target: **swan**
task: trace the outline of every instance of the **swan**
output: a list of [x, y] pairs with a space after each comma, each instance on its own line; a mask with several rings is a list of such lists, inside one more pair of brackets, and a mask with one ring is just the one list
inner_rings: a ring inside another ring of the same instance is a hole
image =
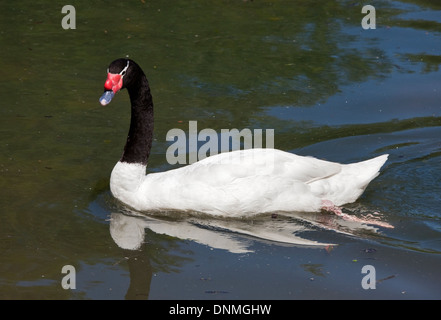
[[345, 204], [355, 202], [364, 191], [368, 184], [379, 174], [379, 170], [387, 160], [387, 154], [357, 163], [343, 164], [297, 155], [280, 150], [263, 148], [232, 151], [215, 155], [186, 166], [164, 172], [146, 174], [147, 163], [152, 144], [154, 118], [153, 113], [153, 101], [148, 81], [140, 66], [131, 59], [122, 58], [114, 61], [109, 65], [103, 93], [99, 100], [102, 106], [106, 106], [120, 89], [127, 88], [131, 104], [131, 116], [130, 127], [122, 156], [113, 168], [110, 179], [110, 188], [113, 196], [137, 211], [163, 210], [176, 210], [193, 211], [221, 217], [242, 217], [271, 212], [314, 212], [326, 210], [345, 216], [338, 208]]

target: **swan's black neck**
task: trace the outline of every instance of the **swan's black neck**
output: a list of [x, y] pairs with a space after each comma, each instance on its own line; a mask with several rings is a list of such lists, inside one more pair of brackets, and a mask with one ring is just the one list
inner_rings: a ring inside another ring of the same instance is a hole
[[141, 70], [136, 80], [131, 82], [130, 86], [127, 86], [131, 103], [131, 119], [129, 132], [123, 154], [120, 161], [130, 163], [135, 163], [147, 165], [148, 160], [152, 144], [153, 134], [153, 126], [154, 122], [153, 113], [153, 100], [150, 91], [149, 85], [146, 77]]

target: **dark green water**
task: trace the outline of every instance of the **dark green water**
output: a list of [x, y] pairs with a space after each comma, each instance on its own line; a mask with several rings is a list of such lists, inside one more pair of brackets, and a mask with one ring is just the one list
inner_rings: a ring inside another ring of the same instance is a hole
[[[64, 30], [61, 25], [63, 3], [26, 1], [0, 4], [0, 116], [0, 209], [0, 299], [253, 299], [356, 298], [373, 299], [441, 298], [441, 163], [441, 5], [436, 1], [241, 1], [144, 1], [125, 2], [75, 1], [76, 30]], [[155, 103], [155, 139], [148, 170], [161, 171], [173, 168], [166, 162], [167, 132], [175, 127], [188, 131], [188, 121], [197, 121], [199, 129], [275, 129], [275, 148], [343, 163], [366, 159], [387, 152], [390, 160], [358, 201], [345, 209], [356, 216], [376, 211], [395, 229], [367, 229], [348, 226], [324, 213], [286, 217], [262, 217], [241, 221], [213, 221], [202, 218], [169, 216], [166, 220], [127, 216], [127, 209], [112, 198], [108, 183], [110, 172], [121, 154], [129, 124], [129, 100], [125, 90], [117, 95], [111, 105], [102, 108], [98, 103], [110, 61], [127, 55], [141, 64], [149, 79]], [[328, 248], [299, 245], [285, 245], [251, 236], [273, 226], [306, 240], [337, 244]], [[376, 30], [364, 30], [361, 26], [363, 4], [376, 6]], [[367, 264], [376, 267], [377, 289], [363, 290], [361, 268]], [[76, 290], [61, 287], [63, 265], [73, 265], [76, 270]], [[143, 242], [138, 250], [121, 249], [124, 234]], [[182, 228], [179, 236], [164, 235], [162, 231]], [[234, 230], [248, 228], [254, 226], [250, 236]], [[119, 233], [110, 232], [117, 222]], [[199, 231], [203, 240], [194, 237]]]

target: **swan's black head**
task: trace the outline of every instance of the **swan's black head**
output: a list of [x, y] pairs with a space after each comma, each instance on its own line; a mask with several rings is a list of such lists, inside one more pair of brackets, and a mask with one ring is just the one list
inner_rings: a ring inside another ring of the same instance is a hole
[[99, 100], [102, 105], [107, 105], [118, 91], [124, 88], [130, 88], [143, 73], [139, 66], [132, 60], [124, 58], [121, 58], [114, 61], [109, 65], [107, 73], [107, 78], [104, 85], [104, 92]]

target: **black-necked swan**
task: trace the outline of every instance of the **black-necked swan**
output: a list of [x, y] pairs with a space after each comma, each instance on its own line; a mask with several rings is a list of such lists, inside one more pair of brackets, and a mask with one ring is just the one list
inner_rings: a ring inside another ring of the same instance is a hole
[[145, 174], [152, 143], [154, 117], [153, 112], [153, 102], [148, 81], [143, 71], [133, 60], [122, 58], [112, 62], [109, 66], [103, 94], [100, 99], [101, 105], [107, 105], [120, 89], [127, 88], [131, 103], [131, 120], [127, 139], [122, 156], [113, 169], [110, 179], [110, 186], [113, 196], [138, 211], [161, 210], [190, 210], [217, 216], [235, 217], [252, 215], [260, 213], [283, 211], [288, 212], [300, 211], [315, 212], [323, 209], [330, 210], [343, 215], [340, 210], [334, 210], [339, 206], [356, 201], [368, 185], [379, 173], [380, 169], [387, 159], [387, 154], [365, 161], [349, 164], [341, 164], [293, 154], [279, 150], [262, 148], [232, 151], [215, 155], [186, 166], [164, 172]]

